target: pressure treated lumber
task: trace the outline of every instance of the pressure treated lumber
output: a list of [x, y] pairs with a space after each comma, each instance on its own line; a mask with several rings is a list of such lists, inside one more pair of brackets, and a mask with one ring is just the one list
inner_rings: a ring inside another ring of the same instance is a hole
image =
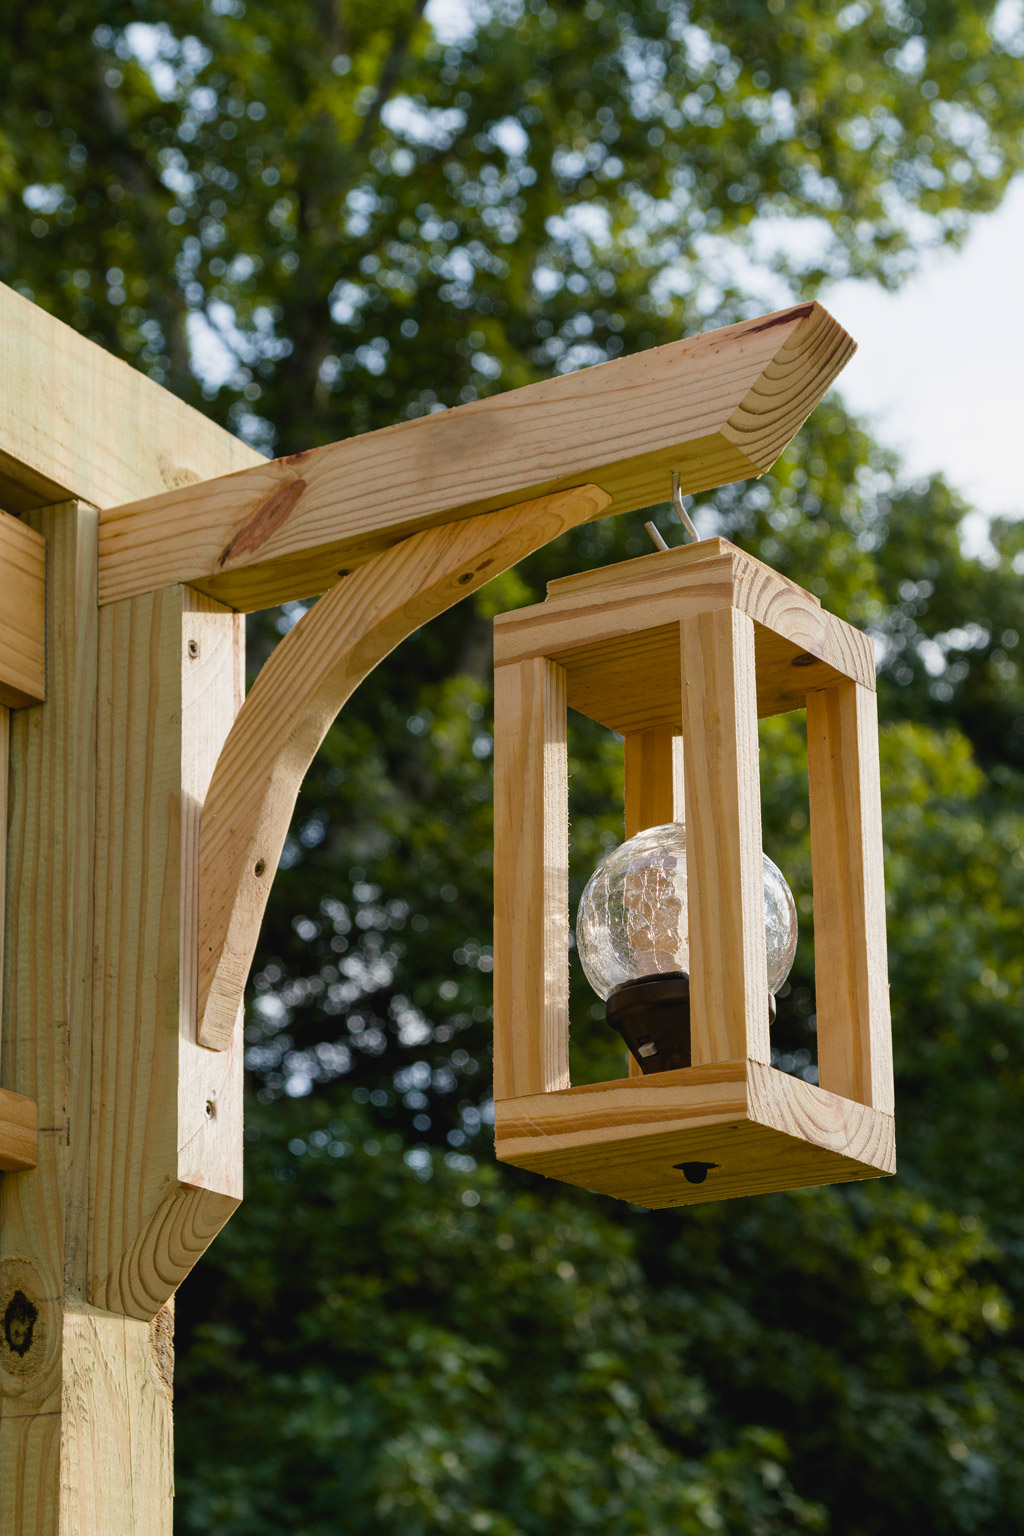
[[569, 706], [624, 735], [662, 725], [679, 729], [681, 685], [677, 624], [689, 614], [736, 608], [754, 621], [759, 717], [802, 708], [807, 695], [850, 676], [869, 690], [875, 687], [874, 651], [867, 636], [821, 608], [819, 601], [723, 539], [711, 539], [550, 583], [546, 602], [502, 615], [494, 622], [495, 663], [508, 662], [541, 652], [555, 659], [566, 670]]
[[585, 483], [600, 486], [609, 497], [599, 516], [623, 512], [667, 498], [671, 471], [679, 471], [684, 494], [764, 473], [815, 406], [854, 351], [852, 340], [817, 304], [804, 305], [375, 432], [264, 464], [235, 475], [107, 510], [101, 523], [100, 592], [104, 603], [175, 582], [187, 582], [244, 611], [323, 591], [343, 573], [385, 547], [417, 531]]
[[[684, 820], [684, 782], [682, 736], [671, 726], [661, 725], [628, 734], [624, 738], [624, 831], [627, 839], [648, 828]], [[642, 1075], [642, 1068], [632, 1054], [628, 1052], [628, 1069], [630, 1077]]]
[[45, 541], [40, 534], [6, 513], [0, 511], [0, 706], [21, 707], [42, 701], [45, 696]]
[[[895, 1169], [893, 1118], [755, 1061], [738, 1060], [502, 1100], [495, 1103], [496, 1154], [501, 1160], [593, 1191], [654, 1209], [891, 1174]], [[679, 1163], [711, 1164], [702, 1183], [689, 1182]]]
[[625, 735], [624, 741], [624, 830], [627, 839], [647, 828], [684, 820], [683, 742], [679, 732], [670, 726], [658, 726]]
[[0, 1531], [9, 1536], [171, 1536], [171, 1402], [149, 1324], [95, 1312], [85, 1301], [88, 1234], [89, 1117], [92, 1065], [90, 1042], [97, 644], [96, 513], [71, 503], [30, 515], [47, 539], [50, 571], [48, 616], [49, 696], [45, 705], [16, 711], [12, 716], [7, 903], [8, 949], [0, 1075], [5, 1086], [39, 1103], [38, 1166], [0, 1177], [0, 1315], [9, 1325], [0, 1329]]
[[98, 507], [109, 507], [261, 463], [263, 457], [148, 378], [89, 341], [10, 288], [0, 285], [0, 379], [4, 380], [0, 430], [0, 505], [13, 514], [77, 497]]
[[494, 840], [495, 894], [494, 1084], [496, 1097], [515, 1097], [569, 1087], [568, 1027], [568, 782], [564, 672], [554, 663], [540, 657], [495, 670], [495, 817]]
[[140, 1319], [153, 1319], [238, 1205], [242, 1194], [242, 1040], [234, 1030], [230, 1051], [216, 1055], [199, 1047], [196, 1028], [198, 851], [200, 813], [219, 752], [242, 702], [244, 620], [204, 595], [179, 586], [102, 608], [99, 619], [95, 948], [97, 958], [93, 998], [94, 1093], [92, 1105], [90, 1299], [97, 1306]]
[[22, 1171], [35, 1167], [37, 1160], [38, 1134], [38, 1115], [35, 1100], [0, 1087], [0, 1171]]
[[877, 707], [875, 695], [850, 680], [806, 700], [815, 945], [817, 1040], [820, 1083], [832, 1091], [892, 1114], [894, 1093], [886, 946], [881, 803], [878, 755]]
[[350, 575], [308, 612], [277, 647], [260, 674], [219, 757], [202, 816], [200, 835], [199, 914], [199, 1038], [202, 1044], [219, 1051], [231, 1041], [268, 894], [303, 776], [331, 723], [359, 683], [409, 634], [511, 565], [571, 527], [596, 515], [607, 503], [605, 492], [585, 485], [493, 514], [416, 534]]
[[683, 735], [685, 743], [686, 864], [689, 923], [691, 1057], [694, 1066], [743, 1057], [770, 1063], [769, 1016], [763, 884], [753, 622], [734, 608], [689, 617], [680, 625]]

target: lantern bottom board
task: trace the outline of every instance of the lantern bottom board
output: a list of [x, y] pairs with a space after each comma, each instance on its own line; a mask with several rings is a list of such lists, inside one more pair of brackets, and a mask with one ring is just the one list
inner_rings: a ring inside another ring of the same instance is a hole
[[895, 1172], [894, 1118], [755, 1061], [735, 1061], [497, 1101], [495, 1107], [496, 1151], [498, 1159], [562, 1181], [652, 1209], [888, 1175]]

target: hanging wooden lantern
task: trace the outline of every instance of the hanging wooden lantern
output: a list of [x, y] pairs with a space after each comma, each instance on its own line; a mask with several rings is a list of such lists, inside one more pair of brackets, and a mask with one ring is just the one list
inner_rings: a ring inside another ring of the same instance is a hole
[[[868, 637], [822, 609], [817, 599], [724, 540], [713, 539], [553, 582], [546, 602], [495, 620], [495, 1120], [500, 1160], [651, 1208], [877, 1176], [895, 1169], [874, 657]], [[625, 737], [626, 836], [670, 822], [685, 822], [690, 1065], [642, 1073], [636, 1061], [621, 1081], [571, 1086], [568, 1047], [568, 801], [565, 713], [570, 706]], [[757, 718], [807, 708], [819, 1081], [816, 1085], [771, 1067]]]

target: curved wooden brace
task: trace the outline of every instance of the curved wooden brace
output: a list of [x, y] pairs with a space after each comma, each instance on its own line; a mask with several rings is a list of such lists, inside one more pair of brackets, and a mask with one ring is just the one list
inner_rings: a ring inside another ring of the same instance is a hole
[[270, 889], [303, 777], [333, 720], [357, 686], [409, 634], [508, 567], [576, 525], [601, 514], [611, 498], [599, 487], [587, 485], [416, 534], [372, 559], [332, 588], [276, 647], [240, 711], [219, 756], [202, 813], [199, 856], [199, 1042], [220, 1051], [231, 1041]]

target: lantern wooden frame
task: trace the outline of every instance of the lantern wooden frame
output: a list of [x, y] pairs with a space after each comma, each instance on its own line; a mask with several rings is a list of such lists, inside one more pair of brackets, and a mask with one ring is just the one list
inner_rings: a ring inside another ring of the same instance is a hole
[[[551, 583], [546, 602], [495, 620], [495, 1116], [499, 1159], [599, 1192], [653, 1208], [876, 1176], [894, 1172], [892, 1060], [888, 997], [874, 659], [869, 638], [821, 608], [819, 600], [723, 540], [713, 539]], [[574, 1088], [568, 1069], [568, 838], [566, 712], [570, 706], [625, 736], [627, 834], [674, 818], [686, 821], [690, 930], [692, 1067]], [[815, 1085], [771, 1067], [762, 888], [757, 718], [807, 707], [820, 1083]]]

